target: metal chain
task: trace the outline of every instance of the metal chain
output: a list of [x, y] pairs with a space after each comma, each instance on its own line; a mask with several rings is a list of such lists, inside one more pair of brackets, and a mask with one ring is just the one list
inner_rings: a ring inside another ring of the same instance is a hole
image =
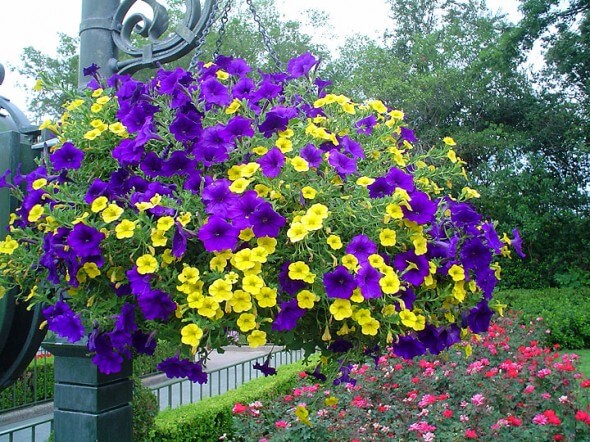
[[229, 13], [231, 9], [232, 4], [232, 0], [227, 0], [221, 18], [221, 23], [215, 48], [213, 56], [213, 59], [216, 59], [219, 55], [223, 39], [226, 29], [226, 25], [229, 19]]
[[262, 37], [264, 45], [272, 59], [277, 69], [281, 70], [281, 63], [279, 58], [271, 42], [271, 39], [257, 12], [252, 0], [246, 0], [255, 22], [257, 23], [259, 31]]
[[214, 22], [216, 19], [219, 7], [219, 0], [212, 0], [213, 2], [211, 13], [208, 18], [202, 33], [198, 39], [194, 50], [194, 54], [189, 65], [188, 72], [194, 72], [202, 54], [202, 50], [206, 40], [206, 38], [210, 31]]

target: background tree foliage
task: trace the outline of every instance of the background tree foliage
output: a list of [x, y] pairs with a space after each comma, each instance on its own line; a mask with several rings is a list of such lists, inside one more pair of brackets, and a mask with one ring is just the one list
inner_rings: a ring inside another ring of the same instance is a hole
[[[428, 146], [446, 136], [453, 136], [459, 144], [458, 152], [465, 161], [473, 185], [481, 189], [482, 197], [477, 204], [507, 231], [518, 226], [524, 238], [527, 259], [508, 263], [504, 285], [516, 287], [539, 287], [551, 285], [590, 285], [590, 198], [590, 2], [586, 0], [520, 0], [523, 19], [515, 24], [490, 12], [483, 0], [386, 0], [391, 8], [391, 23], [380, 42], [361, 37], [350, 37], [335, 58], [311, 36], [305, 33], [300, 22], [282, 19], [273, 0], [256, 0], [255, 4], [275, 50], [282, 62], [309, 49], [323, 58], [323, 76], [332, 80], [337, 90], [346, 92], [355, 99], [380, 98], [392, 107], [404, 110], [407, 120], [420, 136], [418, 148]], [[203, 47], [201, 60], [210, 60], [217, 49], [223, 54], [239, 56], [264, 69], [274, 68], [255, 21], [245, 2], [234, 1], [218, 48], [221, 19], [217, 20]], [[24, 52], [20, 74], [36, 78], [40, 71], [60, 82], [60, 86], [75, 85], [76, 63], [74, 40], [64, 36], [57, 60], [29, 48]], [[56, 115], [63, 96], [47, 94], [31, 98], [31, 108], [49, 110]], [[531, 71], [529, 58], [541, 49], [544, 59], [542, 68]], [[315, 28], [321, 28], [327, 18], [316, 12], [307, 17]], [[181, 0], [168, 0], [178, 21], [183, 9]], [[188, 67], [190, 56], [176, 63]]]

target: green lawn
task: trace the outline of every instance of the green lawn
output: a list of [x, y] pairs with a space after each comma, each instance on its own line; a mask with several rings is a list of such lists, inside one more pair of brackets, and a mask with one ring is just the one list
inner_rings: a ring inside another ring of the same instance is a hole
[[580, 356], [580, 371], [584, 374], [586, 378], [590, 378], [590, 349], [586, 349], [582, 350], [577, 350], [572, 351]]

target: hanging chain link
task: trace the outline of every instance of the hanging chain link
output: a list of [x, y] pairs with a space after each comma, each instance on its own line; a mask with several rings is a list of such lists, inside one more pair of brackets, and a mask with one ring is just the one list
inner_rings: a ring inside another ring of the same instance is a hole
[[198, 39], [194, 50], [194, 54], [189, 65], [188, 72], [194, 72], [202, 54], [202, 50], [206, 40], [207, 35], [208, 35], [217, 16], [218, 11], [219, 7], [219, 0], [213, 0], [212, 10], [208, 18], [202, 33]]
[[[212, 12], [208, 18], [204, 29], [196, 44], [193, 57], [188, 68], [189, 72], [194, 72], [201, 56], [203, 47], [207, 37], [218, 14], [220, 1], [213, 0]], [[254, 5], [253, 0], [245, 0], [257, 25], [265, 47], [273, 61], [277, 69], [281, 70], [281, 62], [273, 46], [272, 41]], [[221, 23], [213, 55], [214, 60], [219, 54], [226, 30], [226, 26], [229, 19], [229, 13], [231, 9], [233, 0], [227, 0], [220, 18]]]
[[257, 23], [259, 31], [262, 37], [263, 43], [274, 63], [277, 69], [281, 70], [281, 63], [279, 58], [272, 44], [271, 39], [257, 12], [252, 0], [246, 0], [255, 22]]
[[221, 23], [215, 48], [213, 56], [214, 61], [219, 55], [223, 39], [226, 29], [226, 25], [229, 19], [229, 13], [231, 9], [232, 4], [232, 0], [227, 0], [221, 17]]

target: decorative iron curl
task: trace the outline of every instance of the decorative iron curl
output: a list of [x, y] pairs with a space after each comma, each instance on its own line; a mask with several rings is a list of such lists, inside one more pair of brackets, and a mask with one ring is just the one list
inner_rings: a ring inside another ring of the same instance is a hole
[[[207, 26], [214, 4], [218, 0], [206, 0], [202, 9], [200, 0], [185, 0], [186, 10], [183, 23], [177, 26], [173, 35], [163, 40], [158, 40], [168, 30], [169, 18], [166, 8], [154, 0], [141, 0], [152, 8], [154, 19], [150, 19], [143, 14], [137, 12], [127, 17], [131, 7], [139, 0], [124, 0], [120, 5], [113, 18], [112, 33], [113, 41], [120, 51], [126, 54], [132, 58], [117, 61], [115, 71], [122, 73], [133, 73], [144, 68], [152, 68], [160, 64], [178, 59], [187, 54], [196, 46], [198, 39], [208, 31]], [[133, 31], [149, 41], [141, 47], [136, 47], [132, 41]]]

